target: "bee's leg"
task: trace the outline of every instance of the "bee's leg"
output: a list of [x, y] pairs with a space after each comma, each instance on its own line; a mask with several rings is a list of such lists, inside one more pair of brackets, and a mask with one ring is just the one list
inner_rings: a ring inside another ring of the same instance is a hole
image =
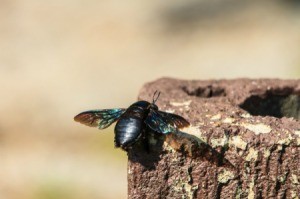
[[148, 129], [146, 128], [144, 128], [142, 134], [142, 143], [144, 148], [147, 153], [150, 153], [150, 145], [148, 135], [147, 131], [148, 133]]

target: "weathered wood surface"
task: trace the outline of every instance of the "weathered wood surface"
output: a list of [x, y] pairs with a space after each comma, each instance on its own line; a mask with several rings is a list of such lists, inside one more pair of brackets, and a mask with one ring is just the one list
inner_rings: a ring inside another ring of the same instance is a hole
[[254, 80], [246, 79], [211, 81], [187, 81], [164, 78], [145, 85], [140, 92], [139, 99], [151, 100], [155, 90], [161, 91], [162, 93], [157, 103], [160, 109], [181, 115], [189, 120], [192, 125], [175, 134], [170, 134], [166, 136], [159, 136], [149, 133], [148, 139], [150, 143], [150, 152], [146, 152], [142, 143], [136, 144], [133, 149], [128, 152], [129, 159], [128, 166], [128, 198], [250, 198], [299, 198], [300, 190], [300, 80], [292, 80], [264, 79]]

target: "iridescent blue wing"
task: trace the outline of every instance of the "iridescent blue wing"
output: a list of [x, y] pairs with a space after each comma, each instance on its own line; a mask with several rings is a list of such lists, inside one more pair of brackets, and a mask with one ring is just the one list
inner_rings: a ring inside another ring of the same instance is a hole
[[81, 113], [74, 117], [74, 120], [81, 123], [91, 127], [97, 127], [100, 129], [104, 129], [108, 127], [113, 123], [118, 120], [121, 115], [126, 111], [126, 109], [122, 109], [120, 108], [118, 109], [108, 109], [96, 110], [86, 111]]
[[158, 111], [154, 110], [150, 110], [150, 112], [145, 121], [146, 124], [153, 130], [160, 133], [167, 134], [172, 132], [176, 132], [178, 128], [182, 128], [186, 126], [189, 126], [189, 122], [180, 116], [174, 114]]
[[171, 124], [167, 123], [167, 122], [157, 111], [151, 110], [147, 117], [145, 121], [145, 122], [153, 131], [165, 134], [167, 134], [171, 132], [176, 132], [176, 128]]
[[166, 121], [174, 126], [176, 126], [178, 128], [183, 128], [189, 126], [190, 124], [187, 120], [180, 116], [175, 114], [159, 111], [158, 112], [164, 119]]

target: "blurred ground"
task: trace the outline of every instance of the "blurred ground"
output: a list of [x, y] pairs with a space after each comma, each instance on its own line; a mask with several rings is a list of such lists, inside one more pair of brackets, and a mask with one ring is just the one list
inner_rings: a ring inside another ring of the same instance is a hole
[[73, 122], [73, 116], [82, 111], [97, 108], [126, 107], [136, 100], [137, 94], [143, 83], [164, 76], [177, 77], [183, 79], [254, 77], [300, 78], [300, 14], [298, 1], [253, 1], [215, 0], [189, 1], [175, 0], [143, 2], [129, 1], [89, 1], [77, 0], [73, 1], [1, 0], [0, 5], [0, 91], [2, 95], [0, 101], [0, 198], [45, 199], [68, 198], [126, 198], [126, 154], [113, 148], [113, 127], [102, 132]]

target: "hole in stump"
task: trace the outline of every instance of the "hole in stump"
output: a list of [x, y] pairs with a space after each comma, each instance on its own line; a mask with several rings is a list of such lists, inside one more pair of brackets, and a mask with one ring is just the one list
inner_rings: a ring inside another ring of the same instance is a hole
[[[267, 91], [265, 94], [261, 95], [253, 95], [248, 98], [241, 104], [240, 103], [240, 107], [248, 112], [252, 115], [256, 116], [260, 115], [261, 116], [271, 116], [279, 118], [286, 117], [292, 117], [296, 119], [300, 119], [300, 96], [292, 93], [292, 89], [287, 89], [283, 90], [279, 90]], [[283, 92], [287, 90], [290, 92]]]
[[225, 90], [223, 88], [212, 86], [213, 85], [209, 85], [205, 87], [201, 87], [191, 90], [193, 89], [188, 89], [187, 87], [183, 87], [182, 90], [186, 93], [191, 96], [195, 96], [199, 97], [208, 98], [215, 97], [226, 96]]

